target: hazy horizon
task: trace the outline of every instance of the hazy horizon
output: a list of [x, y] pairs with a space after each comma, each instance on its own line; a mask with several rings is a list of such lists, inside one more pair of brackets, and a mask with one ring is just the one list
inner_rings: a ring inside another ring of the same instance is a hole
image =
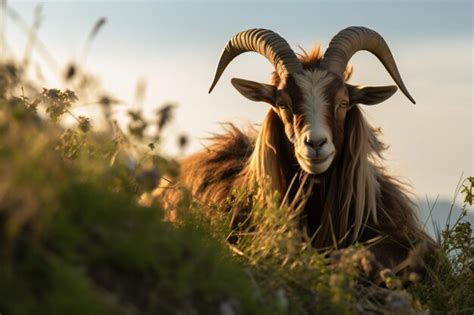
[[[474, 176], [473, 153], [473, 117], [472, 2], [350, 2], [290, 3], [261, 1], [257, 3], [187, 2], [66, 2], [44, 2], [42, 22], [38, 36], [61, 67], [80, 57], [86, 37], [94, 24], [100, 17], [107, 17], [107, 22], [94, 42], [87, 59], [87, 69], [101, 78], [104, 88], [119, 98], [132, 102], [137, 80], [147, 80], [146, 114], [164, 102], [171, 101], [179, 103], [174, 129], [178, 132], [187, 132], [192, 140], [188, 153], [201, 149], [201, 140], [211, 133], [221, 130], [219, 122], [229, 121], [241, 125], [261, 122], [268, 108], [265, 104], [253, 103], [240, 96], [228, 82], [233, 76], [266, 82], [273, 67], [263, 58], [255, 54], [246, 54], [236, 59], [226, 71], [212, 94], [206, 94], [221, 51], [228, 39], [238, 31], [253, 27], [264, 27], [274, 30], [284, 37], [296, 51], [299, 45], [309, 50], [314, 43], [321, 43], [324, 50], [332, 36], [344, 27], [351, 25], [363, 25], [374, 29], [384, 36], [394, 55], [405, 83], [418, 103], [414, 106], [399, 92], [381, 105], [363, 108], [371, 123], [384, 131], [384, 140], [390, 147], [387, 164], [389, 168], [409, 181], [422, 201], [425, 197], [451, 199], [461, 174]], [[375, 57], [367, 53], [359, 53], [350, 62], [356, 68], [351, 83], [371, 85], [393, 84], [389, 76]], [[26, 41], [25, 37], [9, 19], [6, 24], [6, 38], [12, 54], [21, 59]], [[14, 2], [8, 2], [30, 25], [36, 2]], [[45, 65], [40, 55], [35, 54], [35, 62], [42, 66], [51, 88], [60, 82]]]

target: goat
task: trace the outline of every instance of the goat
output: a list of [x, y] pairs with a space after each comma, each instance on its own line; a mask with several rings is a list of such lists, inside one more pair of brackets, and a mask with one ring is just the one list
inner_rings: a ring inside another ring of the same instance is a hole
[[[348, 27], [333, 37], [323, 57], [318, 47], [298, 57], [283, 38], [270, 30], [252, 29], [240, 32], [229, 40], [221, 56], [209, 94], [215, 86], [228, 64], [241, 53], [253, 51], [265, 56], [275, 67], [271, 85], [235, 78], [230, 81], [243, 96], [253, 101], [269, 103], [270, 108], [258, 133], [254, 136], [231, 125], [227, 133], [215, 136], [209, 147], [182, 160], [177, 184], [189, 187], [191, 193], [205, 203], [220, 203], [228, 198], [233, 187], [248, 188], [269, 178], [271, 189], [279, 192], [283, 196], [288, 190], [290, 202], [296, 193], [290, 189], [290, 183], [296, 180], [296, 186], [304, 185], [302, 173], [318, 182], [313, 187], [301, 216], [308, 234], [314, 237], [314, 246], [320, 248], [331, 246], [335, 239], [345, 246], [357, 241], [362, 242], [382, 236], [382, 240], [370, 248], [375, 258], [382, 266], [394, 268], [407, 258], [414, 244], [421, 244], [431, 252], [436, 246], [433, 240], [423, 231], [416, 218], [414, 205], [401, 182], [389, 174], [382, 165], [382, 154], [386, 147], [378, 138], [379, 132], [366, 121], [360, 105], [376, 105], [394, 95], [398, 86], [409, 100], [415, 103], [403, 82], [387, 43], [376, 31], [363, 27]], [[359, 50], [366, 50], [374, 54], [385, 67], [397, 86], [359, 86], [346, 83], [353, 69], [346, 66], [351, 57]], [[180, 198], [176, 190], [166, 189], [155, 192], [169, 207]], [[236, 228], [248, 214], [244, 207], [232, 214], [232, 228]]]

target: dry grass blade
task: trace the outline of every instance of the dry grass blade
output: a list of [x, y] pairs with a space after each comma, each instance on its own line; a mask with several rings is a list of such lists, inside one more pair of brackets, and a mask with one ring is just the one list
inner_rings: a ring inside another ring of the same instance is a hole
[[43, 8], [41, 4], [39, 4], [35, 7], [33, 19], [33, 23], [30, 29], [27, 42], [24, 53], [23, 61], [22, 63], [25, 71], [28, 67], [30, 63], [31, 58], [37, 39], [37, 33], [41, 23], [41, 18], [42, 8]]
[[[48, 50], [43, 42], [39, 38], [35, 37], [35, 48], [46, 64], [52, 72], [56, 73], [60, 73], [60, 68], [56, 60]], [[23, 19], [14, 9], [7, 5], [6, 8], [6, 14], [26, 36], [29, 36], [31, 28]]]
[[105, 25], [106, 21], [106, 18], [104, 17], [102, 17], [98, 20], [97, 20], [94, 26], [89, 35], [88, 40], [88, 41], [92, 41], [97, 35], [101, 28]]
[[86, 64], [87, 58], [92, 44], [97, 35], [101, 29], [102, 29], [106, 22], [106, 18], [105, 17], [101, 17], [101, 18], [97, 20], [89, 34], [84, 45], [84, 47], [81, 59], [81, 64], [82, 68], [84, 68]]

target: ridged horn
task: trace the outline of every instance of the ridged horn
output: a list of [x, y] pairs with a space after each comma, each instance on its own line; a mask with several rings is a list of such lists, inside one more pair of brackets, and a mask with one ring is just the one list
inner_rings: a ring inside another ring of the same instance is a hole
[[332, 38], [321, 63], [321, 67], [337, 74], [342, 75], [347, 66], [348, 62], [355, 53], [361, 50], [367, 50], [376, 56], [381, 62], [397, 85], [408, 99], [415, 105], [415, 101], [410, 94], [404, 84], [388, 45], [381, 35], [373, 30], [363, 27], [358, 27], [352, 26], [341, 31]]
[[234, 58], [243, 53], [251, 51], [256, 52], [267, 58], [272, 63], [281, 79], [284, 80], [289, 73], [297, 72], [302, 70], [302, 65], [293, 51], [290, 47], [286, 40], [276, 33], [270, 30], [256, 28], [240, 32], [233, 36], [227, 43], [220, 58], [213, 81], [209, 90], [210, 94], [227, 66]]

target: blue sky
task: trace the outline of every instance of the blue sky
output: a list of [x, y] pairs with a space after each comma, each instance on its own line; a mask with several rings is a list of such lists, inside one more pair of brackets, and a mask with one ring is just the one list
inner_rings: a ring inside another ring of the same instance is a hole
[[[107, 16], [107, 23], [94, 42], [87, 63], [88, 68], [98, 75], [106, 89], [123, 99], [132, 101], [137, 80], [147, 80], [146, 112], [150, 113], [164, 101], [176, 101], [180, 105], [173, 130], [187, 132], [192, 136], [191, 150], [199, 150], [202, 141], [209, 133], [221, 130], [218, 122], [231, 121], [242, 127], [248, 122], [259, 123], [268, 109], [264, 104], [253, 103], [242, 98], [229, 84], [230, 78], [235, 76], [253, 80], [268, 81], [272, 68], [264, 58], [255, 54], [246, 54], [238, 58], [227, 70], [213, 93], [208, 96], [207, 91], [221, 51], [227, 40], [236, 32], [253, 27], [264, 27], [279, 32], [296, 50], [298, 45], [308, 49], [315, 43], [321, 43], [324, 48], [335, 33], [348, 25], [362, 25], [375, 29], [384, 36], [391, 48], [408, 88], [418, 103], [414, 107], [399, 93], [383, 104], [365, 109], [370, 121], [384, 130], [385, 140], [391, 147], [387, 162], [394, 171], [410, 181], [418, 195], [450, 197], [461, 174], [474, 175], [473, 156], [473, 86], [472, 29], [473, 7], [472, 1], [397, 1], [305, 1], [221, 1], [210, 2], [196, 1], [178, 2], [164, 1], [130, 2], [68, 1], [44, 2], [42, 25], [38, 35], [61, 66], [80, 56], [86, 38], [92, 26], [99, 17]], [[382, 85], [392, 83], [386, 72], [374, 57], [366, 53], [359, 53], [350, 62], [356, 67], [352, 83]], [[26, 38], [7, 20], [7, 39], [13, 54], [22, 57]], [[35, 3], [14, 1], [9, 4], [30, 23]], [[53, 72], [44, 69], [52, 87], [58, 83]], [[37, 63], [41, 64], [41, 56], [36, 56]]]

